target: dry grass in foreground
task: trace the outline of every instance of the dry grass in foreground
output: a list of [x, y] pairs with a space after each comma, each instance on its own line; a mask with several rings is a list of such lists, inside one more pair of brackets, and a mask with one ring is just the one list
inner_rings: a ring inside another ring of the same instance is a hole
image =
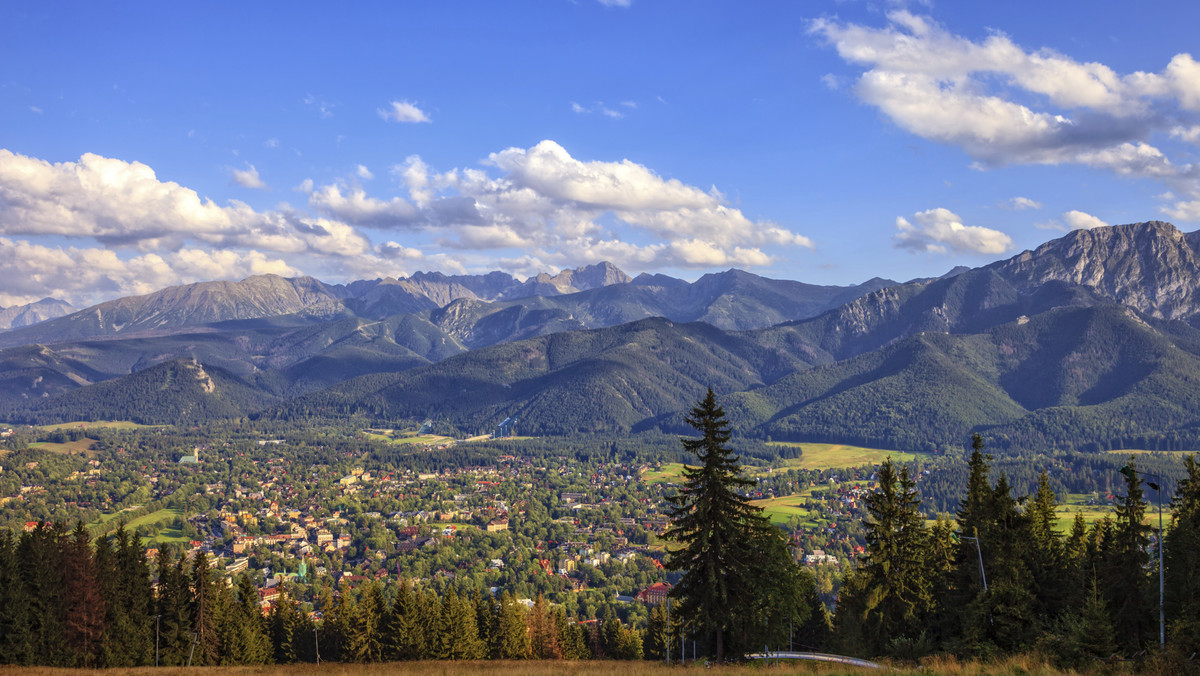
[[989, 662], [964, 661], [939, 657], [924, 659], [921, 665], [894, 664], [883, 670], [864, 669], [822, 663], [785, 661], [769, 664], [732, 665], [708, 668], [701, 664], [683, 667], [649, 662], [589, 661], [576, 662], [558, 661], [401, 662], [378, 664], [343, 664], [339, 663], [282, 665], [255, 667], [149, 667], [103, 670], [61, 669], [38, 667], [25, 668], [0, 666], [0, 676], [78, 676], [85, 673], [109, 676], [257, 676], [298, 675], [319, 676], [383, 675], [388, 676], [595, 676], [753, 676], [760, 673], [823, 676], [863, 676], [867, 674], [891, 674], [899, 676], [1065, 676], [1088, 674], [1144, 674], [1155, 676], [1181, 673], [1178, 669], [1151, 661], [1139, 664], [1130, 662], [1113, 664], [1098, 663], [1092, 668], [1082, 671], [1056, 669], [1041, 657], [1026, 655]]

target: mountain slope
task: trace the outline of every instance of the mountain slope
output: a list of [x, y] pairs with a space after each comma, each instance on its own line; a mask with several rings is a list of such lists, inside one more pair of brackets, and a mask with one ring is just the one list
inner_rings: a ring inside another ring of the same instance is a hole
[[193, 424], [214, 420], [236, 417], [265, 408], [274, 402], [274, 398], [220, 369], [187, 360], [171, 360], [127, 376], [67, 392], [52, 398], [31, 401], [10, 411], [8, 415], [15, 422], [42, 424], [79, 420], [128, 420], [143, 424]]
[[7, 329], [21, 328], [65, 315], [73, 311], [72, 306], [64, 301], [52, 298], [45, 298], [32, 303], [0, 309], [0, 330]]

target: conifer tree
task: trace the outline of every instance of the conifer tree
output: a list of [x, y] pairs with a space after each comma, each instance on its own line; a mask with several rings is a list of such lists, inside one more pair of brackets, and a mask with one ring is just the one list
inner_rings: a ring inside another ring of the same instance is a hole
[[383, 619], [385, 604], [378, 585], [372, 580], [365, 585], [360, 596], [351, 613], [351, 619], [348, 625], [346, 653], [345, 658], [349, 661], [362, 663], [381, 661], [384, 647], [383, 634]]
[[423, 641], [420, 637], [420, 628], [417, 616], [419, 601], [408, 581], [402, 581], [396, 597], [385, 619], [384, 638], [384, 650], [388, 660], [411, 660], [420, 659], [423, 648]]
[[[274, 656], [274, 647], [268, 631], [268, 625], [261, 612], [258, 593], [248, 575], [244, 574], [238, 577], [236, 597], [232, 596], [232, 589], [225, 603], [225, 620], [219, 628], [224, 634], [222, 653], [222, 664], [259, 665], [271, 662]], [[279, 606], [287, 601], [281, 600]]]
[[1200, 650], [1200, 465], [1193, 454], [1185, 459], [1186, 478], [1179, 483], [1171, 505], [1172, 513], [1171, 526], [1165, 537], [1164, 569], [1165, 602], [1171, 643], [1187, 655]]
[[453, 660], [471, 660], [482, 659], [486, 653], [485, 646], [479, 637], [475, 608], [471, 600], [458, 594], [453, 588], [443, 597], [442, 618], [446, 640], [446, 658]]
[[842, 644], [875, 656], [887, 651], [898, 640], [910, 641], [918, 639], [934, 607], [926, 556], [930, 539], [919, 510], [920, 500], [906, 467], [897, 473], [889, 457], [881, 466], [878, 473], [878, 488], [865, 499], [869, 518], [867, 525], [867, 554], [865, 562], [849, 576], [843, 588], [844, 608], [839, 605], [838, 613]]
[[490, 647], [492, 658], [510, 660], [528, 659], [530, 650], [528, 628], [525, 616], [525, 609], [510, 596], [506, 590], [500, 600], [492, 645]]
[[190, 643], [194, 645], [194, 650], [189, 644], [188, 652], [192, 665], [213, 665], [219, 663], [219, 642], [215, 627], [219, 601], [218, 592], [205, 552], [201, 550], [196, 552], [192, 566], [192, 574], [190, 580], [191, 596], [189, 605], [191, 634]]
[[729, 654], [757, 648], [768, 629], [786, 626], [789, 617], [808, 615], [802, 605], [801, 579], [781, 534], [742, 491], [754, 484], [742, 475], [738, 457], [726, 446], [731, 437], [730, 427], [711, 389], [685, 420], [701, 434], [700, 439], [682, 439], [683, 448], [696, 456], [701, 465], [684, 469], [682, 490], [671, 498], [671, 522], [665, 538], [682, 544], [667, 559], [667, 568], [684, 573], [670, 595], [679, 601], [679, 611], [711, 646], [713, 656], [720, 662]]
[[90, 536], [80, 521], [70, 536], [64, 542], [64, 551], [63, 555], [65, 594], [67, 600], [65, 638], [67, 646], [74, 654], [73, 662], [76, 666], [93, 667], [97, 665], [100, 655], [100, 640], [105, 628], [106, 610], [103, 596], [97, 578]]
[[64, 641], [65, 599], [63, 595], [64, 582], [60, 543], [64, 528], [60, 522], [50, 527], [40, 524], [31, 532], [23, 533], [17, 547], [17, 560], [20, 582], [28, 591], [26, 598], [28, 609], [27, 619], [32, 640], [29, 663], [50, 666], [66, 666], [69, 660]]
[[[1150, 527], [1143, 524], [1145, 509], [1140, 477], [1133, 470], [1126, 475], [1126, 493], [1116, 507], [1116, 515], [1111, 536], [1103, 545], [1100, 581], [1120, 647], [1127, 654], [1136, 654], [1153, 634], [1155, 626], [1150, 599], [1150, 579], [1147, 573], [1150, 562], [1148, 550]], [[1132, 456], [1129, 465], [1132, 469], [1134, 461]]]
[[27, 598], [28, 590], [21, 582], [17, 558], [17, 543], [10, 531], [0, 531], [0, 663], [6, 664], [23, 665], [31, 664], [33, 636], [30, 631], [27, 613], [29, 606]]
[[159, 660], [162, 665], [180, 665], [185, 664], [191, 642], [190, 635], [191, 628], [189, 609], [189, 599], [191, 594], [185, 568], [186, 559], [182, 555], [176, 559], [172, 548], [161, 548], [157, 562], [159, 581], [156, 605], [158, 620], [158, 640], [160, 656]]

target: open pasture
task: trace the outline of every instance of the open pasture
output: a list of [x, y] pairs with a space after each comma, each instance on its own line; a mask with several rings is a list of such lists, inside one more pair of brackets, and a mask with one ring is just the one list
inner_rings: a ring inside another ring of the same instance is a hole
[[797, 442], [770, 442], [769, 445], [780, 447], [799, 448], [802, 454], [800, 458], [787, 460], [788, 467], [819, 470], [855, 467], [879, 464], [889, 457], [895, 462], [909, 462], [923, 456], [913, 453], [840, 444]]
[[28, 445], [31, 448], [64, 455], [78, 455], [82, 453], [89, 457], [93, 457], [97, 454], [92, 451], [93, 439], [84, 438], [78, 440], [59, 443], [57, 442], [33, 442]]

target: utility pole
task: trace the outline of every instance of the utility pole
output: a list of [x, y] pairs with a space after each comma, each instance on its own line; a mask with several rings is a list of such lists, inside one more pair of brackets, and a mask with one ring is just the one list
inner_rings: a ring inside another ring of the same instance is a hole
[[155, 659], [155, 666], [158, 668], [159, 664], [160, 648], [159, 650], [160, 640], [159, 642], [160, 632], [159, 628], [160, 622], [161, 614], [157, 614], [159, 615], [155, 615], [156, 625]]
[[316, 662], [319, 666], [320, 663], [319, 642], [318, 629], [314, 626], [314, 640], [316, 655]]
[[666, 634], [665, 646], [666, 662], [669, 667], [670, 663], [670, 630], [671, 626], [670, 621], [670, 599], [669, 596], [666, 600], [666, 624], [665, 628]]
[[[1157, 548], [1158, 552], [1159, 603], [1160, 643], [1160, 648], [1165, 650], [1165, 624], [1163, 556], [1164, 544], [1162, 498], [1161, 484], [1147, 481], [1146, 484], [1157, 491], [1158, 497], [1158, 509], [1159, 519]], [[1128, 464], [1118, 470], [1129, 479], [1133, 479], [1138, 475], [1149, 477], [1153, 477], [1161, 482], [1163, 477], [1150, 473], [1136, 470]]]

